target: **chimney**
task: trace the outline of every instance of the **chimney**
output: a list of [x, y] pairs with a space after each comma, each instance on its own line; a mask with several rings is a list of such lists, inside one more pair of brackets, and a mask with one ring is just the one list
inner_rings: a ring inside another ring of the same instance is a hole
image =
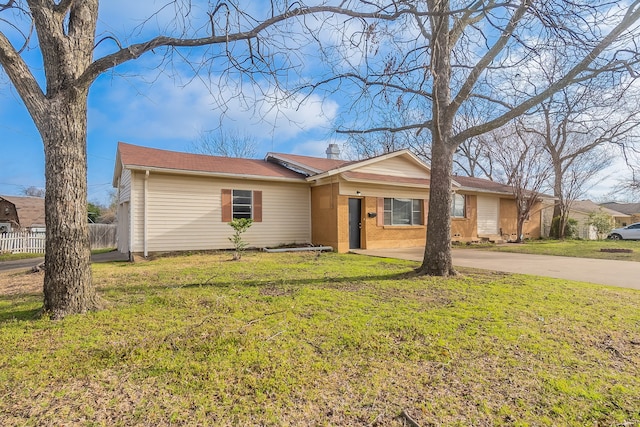
[[332, 144], [334, 143], [330, 144], [329, 145], [326, 151], [327, 157], [327, 159], [339, 159], [340, 157], [340, 150], [338, 144]]

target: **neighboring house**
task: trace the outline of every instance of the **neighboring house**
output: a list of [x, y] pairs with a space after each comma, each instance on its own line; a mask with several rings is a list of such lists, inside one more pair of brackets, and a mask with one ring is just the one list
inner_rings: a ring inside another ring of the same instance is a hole
[[4, 196], [0, 196], [0, 232], [35, 231], [44, 231], [45, 226], [44, 199], [35, 197]]
[[[457, 241], [481, 240], [498, 241], [517, 241], [517, 207], [511, 186], [480, 178], [455, 176], [453, 178], [459, 187], [454, 194], [453, 207], [451, 212], [452, 226], [452, 240]], [[534, 205], [529, 214], [529, 219], [525, 221], [523, 228], [524, 239], [536, 239], [541, 236], [542, 206], [542, 197], [551, 197], [540, 194], [540, 200]]]
[[628, 220], [621, 222], [616, 221], [616, 226], [619, 227], [625, 226], [636, 222], [640, 222], [640, 203], [624, 203], [611, 202], [600, 204], [604, 207], [625, 214], [629, 216]]
[[[631, 216], [599, 205], [589, 200], [577, 200], [572, 202], [569, 210], [568, 217], [577, 221], [577, 233], [576, 237], [587, 240], [594, 240], [598, 239], [597, 233], [594, 227], [589, 224], [589, 215], [593, 213], [603, 212], [611, 216], [615, 220], [616, 226], [629, 222]], [[554, 207], [552, 203], [545, 205], [543, 212], [544, 236], [548, 238], [550, 231]]]
[[[143, 253], [181, 250], [222, 249], [231, 247], [228, 238], [233, 232], [228, 223], [233, 217], [251, 217], [255, 222], [242, 237], [253, 247], [269, 247], [287, 244], [303, 244], [328, 245], [341, 253], [354, 248], [407, 247], [425, 245], [430, 179], [430, 168], [407, 149], [359, 161], [338, 160], [335, 145], [326, 150], [330, 159], [268, 152], [264, 160], [230, 158], [174, 152], [119, 143], [116, 157], [113, 184], [118, 190], [118, 249], [122, 252]], [[454, 189], [461, 194], [453, 208], [464, 218], [457, 221], [476, 224], [477, 198], [495, 198], [499, 203], [499, 215], [510, 213], [509, 202], [501, 201], [510, 197], [514, 210], [513, 195], [454, 183]], [[458, 230], [460, 240], [478, 240], [477, 224]], [[509, 228], [510, 221], [505, 218], [498, 220], [500, 228]], [[530, 237], [538, 237], [532, 224]]]

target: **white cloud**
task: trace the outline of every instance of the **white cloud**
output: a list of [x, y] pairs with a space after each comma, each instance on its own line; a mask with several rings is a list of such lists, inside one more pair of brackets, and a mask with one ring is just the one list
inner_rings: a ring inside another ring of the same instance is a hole
[[[245, 84], [244, 91], [246, 98], [236, 96], [227, 88], [208, 88], [201, 80], [194, 80], [183, 86], [184, 79], [176, 80], [161, 74], [153, 84], [144, 83], [140, 80], [119, 78], [110, 81], [106, 79], [96, 82], [90, 97], [91, 112], [89, 124], [92, 132], [118, 132], [118, 139], [134, 141], [175, 139], [187, 142], [196, 138], [202, 130], [213, 129], [221, 125], [227, 129], [238, 129], [261, 140], [272, 139], [287, 140], [308, 132], [329, 129], [338, 112], [338, 106], [336, 102], [313, 95], [305, 99], [300, 95], [287, 98], [283, 92], [261, 89], [255, 84]], [[258, 99], [260, 93], [266, 93], [266, 98]], [[219, 106], [224, 101], [224, 107]]]

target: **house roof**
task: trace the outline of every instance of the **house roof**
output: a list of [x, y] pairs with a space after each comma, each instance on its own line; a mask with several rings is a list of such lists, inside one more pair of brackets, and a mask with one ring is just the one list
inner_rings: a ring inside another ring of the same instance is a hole
[[357, 161], [349, 161], [338, 159], [332, 159], [298, 155], [279, 153], [271, 153], [271, 152], [266, 155], [265, 159], [270, 162], [279, 163], [293, 168], [302, 172], [306, 175], [314, 175], [343, 167], [350, 164], [360, 163]]
[[571, 203], [571, 210], [587, 214], [595, 212], [602, 211], [614, 217], [629, 217], [630, 215], [599, 205], [595, 203], [590, 200], [576, 200]]
[[[460, 176], [452, 176], [453, 180], [460, 185], [460, 190], [509, 195], [513, 195], [513, 186], [481, 178]], [[553, 196], [540, 193], [539, 196], [545, 198], [553, 198]]]
[[176, 171], [217, 175], [267, 178], [276, 179], [297, 180], [304, 181], [304, 176], [278, 164], [256, 159], [233, 158], [178, 152], [145, 147], [119, 142], [118, 147], [118, 158], [114, 175], [114, 186], [116, 186], [122, 166], [130, 169]]
[[610, 209], [629, 215], [640, 214], [640, 203], [625, 203], [611, 202], [609, 203], [604, 203], [600, 205], [604, 207]]
[[16, 208], [19, 223], [21, 227], [45, 227], [45, 198], [13, 196], [0, 196], [3, 199], [13, 204]]
[[513, 187], [505, 184], [481, 178], [460, 176], [452, 176], [453, 180], [461, 186], [460, 190], [467, 190], [494, 193], [506, 194], [513, 195]]
[[[279, 163], [287, 167], [292, 167], [308, 176], [306, 181], [313, 181], [339, 174], [346, 178], [345, 173], [357, 170], [356, 169], [396, 157], [401, 157], [413, 163], [424, 170], [427, 174], [432, 170], [424, 162], [408, 150], [400, 150], [365, 159], [353, 161], [321, 158], [278, 153], [268, 153], [266, 157], [268, 161]], [[366, 173], [370, 181], [380, 181], [392, 183], [410, 182], [402, 179], [419, 180], [422, 186], [428, 179], [413, 178]], [[365, 179], [362, 174], [360, 179]]]

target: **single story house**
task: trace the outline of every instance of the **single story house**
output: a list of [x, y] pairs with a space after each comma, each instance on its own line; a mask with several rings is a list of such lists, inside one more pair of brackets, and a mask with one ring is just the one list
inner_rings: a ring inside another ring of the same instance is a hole
[[[122, 143], [117, 148], [113, 185], [118, 191], [118, 249], [122, 252], [147, 254], [153, 252], [188, 250], [224, 249], [231, 247], [228, 237], [233, 233], [228, 224], [232, 218], [251, 218], [255, 221], [243, 237], [252, 247], [270, 247], [287, 244], [310, 244], [331, 246], [341, 253], [350, 249], [421, 246], [425, 244], [431, 168], [409, 151], [403, 150], [363, 160], [350, 161], [337, 158], [337, 145], [329, 146], [326, 158], [277, 153], [268, 153], [263, 160], [220, 157], [168, 151]], [[454, 231], [458, 240], [477, 240], [481, 235], [492, 236], [515, 233], [515, 218], [506, 218], [516, 209], [512, 193], [491, 186], [489, 180], [453, 182], [456, 217]], [[532, 239], [539, 236], [540, 225], [539, 216], [529, 222], [527, 232]], [[478, 225], [478, 212], [486, 218]]]
[[621, 227], [626, 226], [632, 223], [640, 222], [640, 203], [626, 203], [610, 202], [601, 204], [600, 206], [628, 215], [629, 218], [624, 221], [620, 222], [616, 221], [616, 226]]
[[45, 212], [44, 199], [36, 197], [4, 196], [0, 196], [0, 232], [13, 232], [24, 231], [43, 232], [45, 228]]
[[[603, 212], [611, 216], [615, 221], [616, 226], [629, 223], [631, 216], [602, 206], [595, 203], [590, 200], [577, 200], [572, 202], [569, 210], [568, 217], [577, 221], [577, 233], [576, 237], [587, 240], [597, 240], [598, 236], [594, 227], [589, 224], [589, 215], [593, 213]], [[545, 237], [549, 237], [553, 215], [554, 205], [551, 203], [545, 206], [543, 210], [543, 221], [545, 232]]]

